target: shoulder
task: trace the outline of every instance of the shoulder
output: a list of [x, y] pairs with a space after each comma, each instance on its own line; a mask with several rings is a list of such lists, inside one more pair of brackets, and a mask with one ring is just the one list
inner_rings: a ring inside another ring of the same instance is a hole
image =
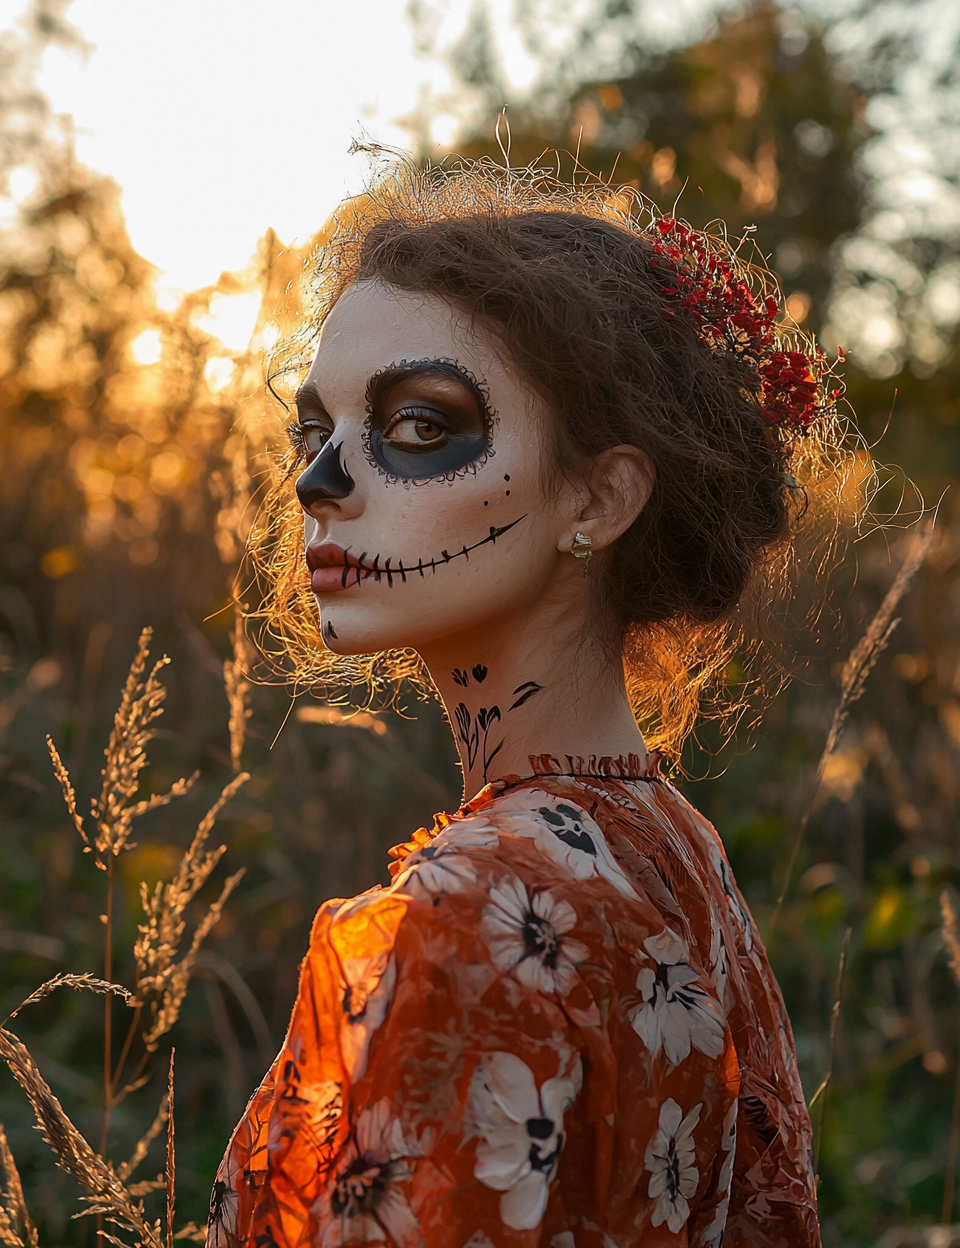
[[409, 861], [419, 861], [428, 853], [468, 852], [522, 875], [531, 874], [538, 881], [548, 881], [560, 887], [568, 883], [593, 881], [634, 902], [640, 894], [612, 855], [602, 829], [579, 797], [553, 793], [547, 787], [525, 786], [498, 792], [487, 790], [488, 795], [465, 808], [465, 813], [450, 820], [438, 837]]
[[[643, 940], [677, 924], [681, 909], [666, 892], [619, 861], [599, 823], [577, 797], [530, 785], [485, 794], [453, 817], [445, 816], [434, 834], [417, 835], [399, 864], [389, 893], [412, 902], [404, 928], [433, 929], [439, 937], [460, 942], [461, 952], [484, 947], [496, 966], [525, 949], [530, 959], [521, 978], [544, 979], [532, 954], [534, 947], [570, 946], [571, 957], [610, 967], [624, 948], [633, 956]], [[565, 958], [556, 956], [557, 967], [565, 966]]]

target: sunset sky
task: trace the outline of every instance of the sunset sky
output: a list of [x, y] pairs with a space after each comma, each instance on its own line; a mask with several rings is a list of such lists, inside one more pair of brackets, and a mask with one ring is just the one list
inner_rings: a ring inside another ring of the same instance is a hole
[[[347, 155], [352, 138], [365, 133], [386, 144], [408, 146], [410, 138], [400, 121], [415, 109], [424, 92], [444, 93], [450, 86], [441, 62], [417, 56], [404, 0], [274, 0], [269, 6], [250, 0], [166, 0], [160, 5], [134, 0], [75, 0], [66, 15], [92, 47], [88, 57], [55, 49], [46, 54], [40, 84], [58, 112], [74, 116], [79, 158], [92, 168], [111, 174], [123, 188], [123, 206], [134, 246], [164, 271], [162, 285], [190, 289], [216, 280], [221, 270], [244, 267], [259, 236], [271, 225], [287, 243], [317, 229], [346, 190], [358, 188], [364, 172], [364, 158]], [[435, 110], [434, 137], [440, 141], [453, 137], [453, 118]], [[455, 27], [468, 5], [456, 0], [443, 5], [445, 20]]]
[[[91, 47], [87, 56], [52, 48], [46, 55], [39, 84], [58, 112], [74, 117], [79, 158], [93, 169], [113, 175], [123, 189], [123, 207], [135, 247], [164, 271], [161, 285], [189, 290], [216, 280], [222, 270], [244, 267], [259, 236], [271, 225], [286, 243], [313, 234], [345, 192], [360, 187], [365, 159], [347, 155], [352, 139], [364, 134], [390, 146], [409, 147], [412, 133], [402, 122], [426, 103], [432, 141], [445, 145], [454, 139], [465, 108], [444, 59], [462, 38], [477, 7], [474, 0], [416, 0], [423, 19], [417, 33], [408, 18], [408, 0], [231, 0], [226, 4], [212, 0], [72, 0], [65, 13]], [[485, 0], [503, 79], [514, 99], [533, 83], [539, 69], [514, 21], [515, 0]], [[593, 0], [528, 0], [525, 10], [545, 64], [556, 63], [576, 28], [593, 10]], [[651, 45], [668, 44], [695, 31], [725, 0], [649, 0], [642, 8], [645, 37]], [[0, 27], [16, 17], [25, 0], [0, 0]], [[433, 56], [417, 46], [417, 34], [432, 44]]]
[[[367, 167], [365, 157], [348, 155], [352, 139], [366, 137], [391, 146], [411, 147], [414, 130], [403, 119], [428, 117], [430, 140], [442, 146], [453, 142], [469, 104], [458, 91], [447, 62], [478, 9], [475, 0], [415, 0], [424, 20], [415, 32], [406, 0], [228, 0], [162, 0], [73, 0], [64, 12], [90, 46], [87, 55], [55, 48], [47, 51], [38, 82], [57, 112], [73, 118], [80, 161], [117, 179], [133, 246], [157, 267], [161, 301], [215, 281], [223, 270], [242, 270], [268, 226], [290, 245], [313, 235], [345, 193], [360, 189]], [[831, 309], [845, 342], [859, 344], [864, 361], [883, 355], [885, 339], [900, 334], [895, 286], [905, 265], [896, 250], [902, 237], [953, 238], [960, 218], [955, 91], [942, 89], [960, 29], [960, 6], [953, 0], [914, 0], [909, 11], [917, 55], [905, 58], [894, 76], [894, 90], [872, 99], [866, 117], [874, 133], [857, 158], [866, 180], [868, 207], [863, 224], [844, 252], [852, 267], [877, 279], [842, 290]], [[798, 0], [801, 11], [834, 19], [829, 41], [844, 56], [894, 42], [902, 24], [903, 8], [893, 0], [861, 13], [854, 0]], [[629, 23], [648, 49], [692, 38], [731, 0], [645, 0]], [[600, 0], [523, 0], [542, 63], [555, 75], [575, 29], [593, 28]], [[486, 0], [507, 93], [516, 100], [539, 72], [513, 19], [518, 0]], [[612, 18], [595, 31], [597, 55], [615, 65], [624, 33]], [[955, 301], [956, 275], [936, 274], [930, 290]], [[0, 29], [15, 21], [26, 0], [0, 0]]]

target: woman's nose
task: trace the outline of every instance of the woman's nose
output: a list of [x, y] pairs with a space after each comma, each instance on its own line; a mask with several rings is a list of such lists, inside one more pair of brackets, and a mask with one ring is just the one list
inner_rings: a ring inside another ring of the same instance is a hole
[[347, 498], [355, 488], [355, 483], [343, 464], [341, 457], [342, 443], [334, 444], [328, 442], [299, 478], [296, 485], [296, 491], [303, 510], [309, 513], [313, 505], [319, 502]]

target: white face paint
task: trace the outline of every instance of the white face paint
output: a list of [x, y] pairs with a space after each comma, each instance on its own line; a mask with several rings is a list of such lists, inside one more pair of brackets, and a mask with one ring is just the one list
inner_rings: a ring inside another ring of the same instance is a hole
[[579, 497], [571, 485], [545, 486], [552, 474], [543, 470], [552, 457], [546, 406], [521, 377], [501, 346], [442, 299], [397, 290], [375, 281], [349, 287], [324, 324], [318, 354], [298, 397], [300, 434], [308, 462], [296, 486], [305, 510], [305, 544], [328, 646], [340, 654], [362, 653], [397, 647], [422, 647], [478, 632], [536, 603], [557, 580], [568, 581], [570, 557], [557, 549], [575, 526]]

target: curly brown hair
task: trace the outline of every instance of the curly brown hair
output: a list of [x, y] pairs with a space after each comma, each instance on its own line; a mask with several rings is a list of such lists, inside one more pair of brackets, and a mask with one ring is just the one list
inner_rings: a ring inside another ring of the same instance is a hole
[[[631, 702], [651, 745], [675, 755], [700, 713], [732, 718], [744, 698], [723, 679], [744, 636], [738, 609], [746, 593], [768, 604], [785, 583], [795, 531], [812, 498], [832, 497], [834, 514], [851, 461], [842, 444], [849, 431], [828, 402], [802, 437], [763, 413], [759, 383], [735, 353], [708, 346], [693, 319], [673, 310], [676, 283], [667, 264], [650, 263], [656, 252], [653, 211], [635, 196], [604, 186], [561, 185], [538, 169], [515, 171], [483, 162], [424, 169], [403, 160], [384, 169], [365, 193], [337, 213], [315, 258], [307, 315], [274, 359], [274, 378], [302, 375], [324, 319], [346, 287], [362, 279], [444, 298], [497, 340], [552, 412], [557, 468], [569, 471], [606, 448], [628, 443], [644, 449], [656, 468], [651, 497], [634, 523], [590, 568], [604, 625], [620, 642]], [[266, 624], [266, 644], [300, 683], [328, 696], [337, 685], [362, 683], [371, 693], [395, 690], [404, 678], [423, 690], [429, 682], [413, 652], [343, 658], [325, 649], [302, 555], [299, 508], [289, 486], [278, 481], [254, 528], [249, 551], [265, 583], [265, 602], [255, 614]], [[773, 288], [770, 275], [741, 261], [723, 235], [698, 235], [762, 298]], [[814, 347], [791, 323], [778, 324], [777, 340], [812, 357]]]

